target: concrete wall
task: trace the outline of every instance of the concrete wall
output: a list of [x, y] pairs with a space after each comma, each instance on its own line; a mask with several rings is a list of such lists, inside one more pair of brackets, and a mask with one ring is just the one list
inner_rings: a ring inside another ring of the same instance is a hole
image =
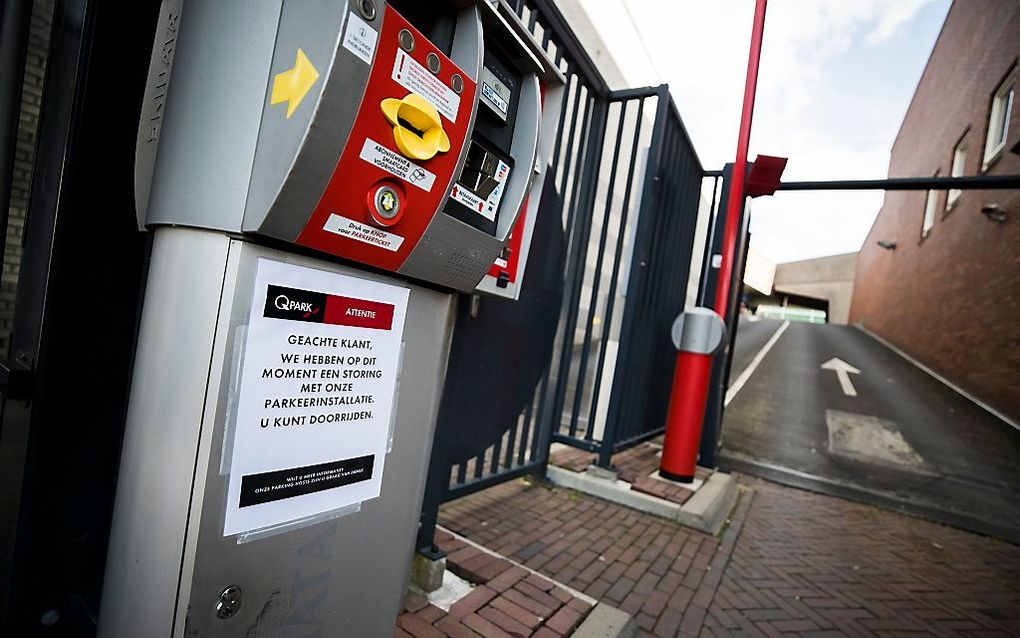
[[828, 321], [834, 324], [847, 324], [849, 316], [857, 263], [858, 253], [850, 253], [800, 261], [777, 264], [774, 281], [774, 294], [780, 297], [782, 293], [800, 295], [827, 300], [829, 304]]
[[[860, 254], [850, 319], [866, 326], [950, 380], [1013, 417], [1020, 417], [1020, 191], [1007, 191], [967, 191], [947, 210], [947, 192], [938, 193], [934, 227], [926, 237], [921, 236], [926, 192], [889, 192]], [[1020, 175], [1020, 155], [1010, 151], [1020, 142], [1020, 93], [1015, 98], [1005, 149], [985, 170], [982, 165], [993, 93], [1020, 58], [1020, 3], [1015, 0], [970, 0], [954, 3], [918, 86], [892, 150], [889, 176], [949, 175], [954, 147], [961, 138], [969, 144], [964, 174]], [[981, 206], [994, 203], [1009, 212], [1008, 222], [996, 223], [980, 213]], [[880, 240], [898, 243], [895, 250], [884, 250], [876, 244]]]

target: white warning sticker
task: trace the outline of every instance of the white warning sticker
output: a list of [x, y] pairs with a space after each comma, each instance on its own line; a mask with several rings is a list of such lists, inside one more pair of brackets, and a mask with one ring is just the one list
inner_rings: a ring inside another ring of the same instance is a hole
[[398, 49], [392, 73], [392, 79], [408, 90], [418, 94], [430, 102], [444, 116], [452, 122], [456, 122], [460, 104], [460, 96], [404, 51]]
[[463, 186], [459, 183], [455, 184], [451, 192], [450, 197], [481, 215], [490, 221], [494, 221], [503, 195], [506, 182], [509, 172], [509, 165], [499, 159], [499, 161], [495, 178], [498, 183], [485, 200]]
[[375, 50], [378, 36], [377, 31], [352, 11], [348, 16], [348, 21], [343, 42], [343, 46], [365, 62], [371, 64]]
[[425, 191], [430, 191], [436, 179], [436, 175], [367, 137], [360, 153], [360, 158], [393, 175]]
[[396, 235], [336, 214], [331, 214], [323, 228], [327, 231], [351, 239], [376, 246], [394, 252], [399, 249], [404, 240], [402, 236]]

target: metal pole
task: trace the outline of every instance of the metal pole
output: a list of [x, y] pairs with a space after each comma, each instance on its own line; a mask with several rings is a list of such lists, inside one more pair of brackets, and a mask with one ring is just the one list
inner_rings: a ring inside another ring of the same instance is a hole
[[788, 191], [829, 190], [946, 190], [950, 189], [973, 190], [1020, 189], [1020, 175], [975, 175], [955, 177], [913, 177], [866, 180], [837, 180], [794, 182], [781, 182], [777, 190]]
[[[708, 332], [712, 323], [694, 311], [681, 315], [683, 333], [677, 341], [678, 348], [659, 475], [665, 478], [682, 482], [691, 482], [694, 477], [712, 369], [713, 351], [683, 347], [683, 338], [688, 336], [688, 322], [696, 318], [704, 320], [697, 322]], [[722, 258], [715, 294], [715, 318], [727, 316], [743, 203], [747, 164], [747, 156], [763, 34], [767, 0], [756, 0], [736, 157], [727, 199], [727, 210], [723, 228]], [[707, 310], [696, 309], [703, 313], [713, 314]]]
[[704, 306], [708, 295], [709, 278], [711, 267], [711, 259], [713, 242], [719, 217], [716, 210], [717, 206], [717, 198], [723, 194], [718, 190], [721, 171], [719, 176], [713, 176], [712, 198], [709, 210], [709, 214], [701, 264], [701, 274], [696, 302], [698, 306]]
[[725, 316], [728, 302], [731, 273], [735, 259], [740, 211], [743, 204], [749, 141], [750, 136], [767, 0], [756, 0], [754, 18], [744, 96], [735, 163], [733, 167], [732, 182], [727, 203], [722, 251], [722, 256], [714, 307], [718, 314]]

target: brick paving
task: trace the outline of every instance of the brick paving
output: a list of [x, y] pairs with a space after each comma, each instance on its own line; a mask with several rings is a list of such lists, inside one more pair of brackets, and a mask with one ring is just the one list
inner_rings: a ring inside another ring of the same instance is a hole
[[[655, 476], [659, 465], [661, 444], [653, 442], [645, 442], [613, 456], [613, 467], [617, 471], [619, 479], [631, 484], [631, 489], [682, 505], [694, 495], [694, 491], [683, 484], [663, 480]], [[564, 447], [551, 454], [550, 464], [576, 472], [583, 472], [598, 458], [590, 452], [575, 448]], [[703, 480], [710, 475], [711, 471], [698, 467], [694, 477]]]
[[446, 505], [441, 513], [444, 526], [567, 585], [628, 612], [636, 618], [643, 636], [898, 636], [907, 634], [941, 636], [1020, 636], [1020, 547], [884, 510], [742, 477], [744, 489], [728, 527], [716, 538], [659, 518], [570, 491], [522, 481], [507, 483]]
[[436, 544], [447, 553], [447, 569], [476, 586], [446, 611], [418, 595], [408, 595], [404, 612], [398, 618], [394, 638], [560, 638], [570, 635], [592, 609], [592, 605], [551, 581], [498, 556], [482, 551], [445, 531], [438, 530], [435, 537]]

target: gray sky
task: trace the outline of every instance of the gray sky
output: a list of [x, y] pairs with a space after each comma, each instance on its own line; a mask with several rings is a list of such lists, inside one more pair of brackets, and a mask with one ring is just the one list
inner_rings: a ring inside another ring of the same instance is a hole
[[[950, 4], [949, 0], [770, 0], [768, 7], [750, 156], [760, 153], [790, 157], [785, 180], [884, 178], [891, 146]], [[705, 169], [717, 168], [734, 159], [753, 8], [753, 0], [579, 0], [632, 85], [668, 83]], [[858, 250], [882, 204], [882, 192], [826, 193], [787, 193], [754, 201], [752, 223], [752, 246], [767, 258], [781, 262]]]

